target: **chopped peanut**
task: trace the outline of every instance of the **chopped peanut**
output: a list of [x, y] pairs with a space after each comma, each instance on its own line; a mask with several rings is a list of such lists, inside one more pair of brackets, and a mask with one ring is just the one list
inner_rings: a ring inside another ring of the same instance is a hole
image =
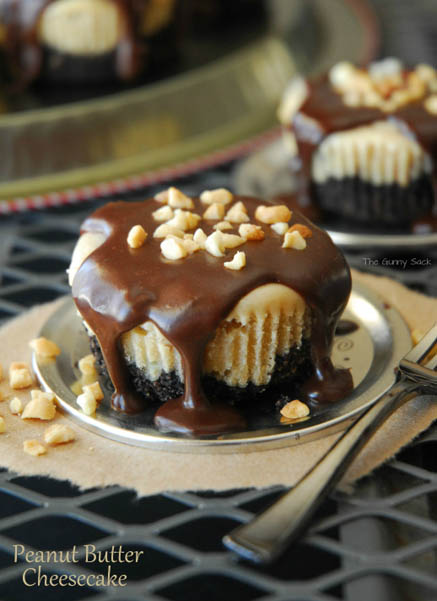
[[229, 248], [234, 248], [241, 245], [241, 244], [245, 243], [245, 239], [239, 236], [232, 234], [227, 234], [220, 231], [215, 231], [206, 238], [205, 244], [205, 248], [208, 252], [214, 256], [219, 257], [224, 256], [224, 251]]
[[84, 414], [89, 416], [93, 415], [96, 411], [97, 407], [97, 402], [93, 394], [90, 390], [86, 390], [77, 397], [76, 401], [82, 410]]
[[255, 214], [255, 218], [263, 223], [270, 224], [274, 224], [278, 222], [288, 222], [292, 214], [290, 210], [284, 205], [275, 205], [271, 206], [261, 205], [257, 207]]
[[197, 242], [192, 239], [188, 238], [184, 238], [183, 243], [183, 245], [185, 249], [189, 255], [201, 249], [201, 247]]
[[37, 419], [50, 421], [56, 417], [56, 406], [54, 402], [54, 394], [40, 391], [32, 391], [32, 398], [24, 408], [22, 415], [22, 419]]
[[141, 225], [134, 225], [130, 230], [128, 234], [127, 241], [129, 246], [134, 249], [140, 248], [143, 245], [147, 238], [147, 233]]
[[214, 230], [223, 231], [230, 229], [233, 229], [234, 226], [230, 223], [227, 221], [220, 221], [220, 222], [214, 225], [213, 228]]
[[196, 228], [198, 224], [201, 219], [200, 215], [193, 213], [189, 211], [184, 211], [180, 209], [176, 209], [175, 213], [173, 218], [167, 222], [167, 225], [172, 226], [184, 231]]
[[45, 398], [51, 401], [54, 401], [54, 395], [52, 392], [44, 391], [40, 390], [42, 389], [33, 389], [30, 391], [30, 395], [32, 400], [41, 398]]
[[1, 415], [0, 418], [0, 434], [5, 432], [6, 430], [5, 421], [3, 417]]
[[215, 203], [210, 204], [203, 214], [203, 219], [216, 220], [223, 219], [225, 212], [225, 208], [223, 204]]
[[170, 187], [168, 190], [168, 204], [170, 207], [182, 209], [190, 209], [194, 208], [194, 204], [191, 198], [187, 196], [175, 187]]
[[304, 250], [307, 245], [305, 240], [302, 236], [299, 231], [296, 230], [292, 232], [287, 232], [284, 237], [284, 241], [281, 248], [289, 248], [297, 250]]
[[158, 202], [162, 203], [163, 204], [167, 204], [168, 202], [169, 193], [168, 189], [163, 191], [162, 191], [154, 196], [154, 199]]
[[30, 387], [33, 383], [33, 379], [29, 367], [27, 363], [18, 362], [14, 362], [10, 364], [9, 373], [9, 379], [10, 387], [14, 389], [22, 389]]
[[437, 89], [437, 75], [435, 70], [427, 65], [418, 65], [414, 71], [405, 72], [402, 64], [398, 59], [387, 58], [371, 64], [367, 72], [348, 63], [339, 63], [332, 68], [330, 74], [331, 83], [338, 93], [342, 95], [345, 104], [353, 107], [362, 106], [376, 107], [383, 112], [392, 112], [405, 105], [424, 97], [427, 92], [433, 92], [435, 85]]
[[164, 257], [169, 260], [178, 260], [186, 257], [188, 253], [187, 249], [185, 248], [184, 241], [178, 238], [168, 236], [160, 243], [161, 251]]
[[437, 80], [437, 71], [431, 66], [427, 64], [420, 64], [416, 66], [415, 71], [417, 75], [423, 82], [428, 84], [433, 82]]
[[288, 229], [288, 232], [298, 231], [304, 239], [305, 238], [311, 238], [313, 234], [312, 230], [303, 224], [297, 223], [293, 225]]
[[222, 233], [220, 232], [223, 243], [225, 249], [232, 248], [234, 248], [243, 244], [247, 241], [246, 240], [238, 235], [232, 234]]
[[70, 426], [62, 424], [54, 424], [45, 430], [44, 435], [44, 439], [47, 444], [54, 445], [63, 444], [74, 441], [76, 437], [74, 430]]
[[429, 96], [424, 102], [425, 109], [430, 113], [434, 115], [437, 115], [437, 94], [432, 94], [434, 95]]
[[29, 345], [34, 351], [37, 355], [46, 358], [53, 358], [59, 355], [61, 351], [58, 345], [54, 342], [44, 337], [39, 337], [41, 338], [34, 339], [30, 341]]
[[160, 222], [167, 221], [173, 217], [174, 213], [171, 207], [167, 205], [164, 206], [152, 212], [152, 216], [155, 221]]
[[21, 414], [23, 410], [23, 405], [21, 399], [17, 397], [15, 397], [10, 400], [9, 405], [10, 410], [12, 414], [17, 415]]
[[93, 383], [88, 385], [83, 386], [83, 391], [89, 390], [96, 400], [96, 401], [100, 401], [103, 400], [104, 396], [99, 382], [97, 381]]
[[29, 440], [25, 440], [23, 443], [23, 448], [24, 452], [30, 455], [34, 456], [38, 456], [46, 454], [47, 450], [45, 446], [36, 439]]
[[88, 354], [79, 360], [78, 365], [80, 372], [84, 375], [93, 375], [96, 373], [95, 366], [95, 359], [93, 355], [92, 354]]
[[247, 224], [241, 224], [238, 231], [240, 236], [247, 240], [258, 241], [263, 240], [265, 236], [264, 232], [261, 226], [245, 223]]
[[216, 231], [209, 235], [206, 239], [204, 243], [205, 250], [214, 256], [219, 257], [223, 257], [225, 253], [224, 252], [225, 249], [222, 237], [222, 232]]
[[153, 238], [164, 238], [169, 235], [172, 235], [180, 238], [184, 238], [184, 234], [183, 230], [176, 227], [167, 223], [166, 223], [157, 227], [153, 234]]
[[205, 242], [207, 240], [207, 236], [201, 228], [199, 228], [194, 232], [193, 239], [200, 247], [200, 248], [204, 248]]
[[310, 412], [309, 407], [304, 403], [299, 400], [295, 399], [295, 400], [288, 402], [280, 411], [281, 415], [289, 419], [297, 419], [308, 416]]
[[229, 204], [232, 201], [233, 197], [232, 193], [228, 190], [224, 188], [219, 188], [217, 189], [204, 191], [200, 196], [201, 203], [208, 204], [219, 203], [225, 205]]
[[224, 267], [231, 270], [241, 270], [246, 264], [246, 256], [244, 252], [242, 251], [237, 251], [234, 256], [232, 260], [228, 262], [224, 262]]
[[225, 216], [225, 220], [234, 223], [242, 223], [247, 222], [250, 220], [245, 206], [241, 200], [232, 206], [228, 211]]
[[271, 225], [271, 229], [280, 235], [284, 235], [288, 230], [289, 227], [287, 222], [278, 222]]

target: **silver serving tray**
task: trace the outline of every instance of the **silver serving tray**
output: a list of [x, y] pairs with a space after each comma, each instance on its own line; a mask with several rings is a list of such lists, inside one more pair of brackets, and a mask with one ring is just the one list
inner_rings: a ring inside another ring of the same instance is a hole
[[[264, 198], [273, 197], [280, 194], [289, 193], [295, 188], [295, 182], [289, 164], [289, 156], [284, 146], [282, 136], [252, 154], [238, 165], [234, 172], [233, 183], [236, 193]], [[334, 228], [330, 225], [326, 225], [322, 222], [317, 224], [326, 230], [336, 244], [344, 248], [368, 248], [405, 249], [426, 248], [432, 245], [437, 245], [437, 233], [421, 234], [404, 234], [378, 233], [374, 234], [363, 231], [356, 231], [352, 232]]]
[[105, 396], [94, 417], [85, 416], [76, 403], [76, 395], [72, 390], [80, 377], [80, 372], [76, 366], [79, 359], [90, 352], [88, 340], [71, 298], [67, 299], [42, 327], [40, 334], [56, 342], [63, 351], [56, 361], [43, 361], [34, 354], [33, 361], [34, 368], [43, 388], [54, 392], [61, 410], [86, 429], [119, 442], [161, 450], [183, 452], [245, 452], [287, 446], [320, 437], [344, 428], [350, 421], [384, 394], [392, 385], [395, 379], [395, 369], [400, 359], [411, 347], [411, 339], [409, 330], [399, 313], [362, 285], [354, 284], [352, 293], [343, 317], [357, 323], [358, 329], [348, 335], [336, 337], [333, 347], [332, 359], [336, 366], [350, 367], [355, 385], [351, 394], [343, 400], [314, 410], [308, 420], [290, 424], [280, 424], [278, 412], [254, 414], [253, 424], [246, 430], [218, 436], [193, 438], [174, 433], [162, 433], [151, 424], [152, 410], [135, 416], [122, 415], [110, 407], [110, 392], [101, 378], [101, 383]]

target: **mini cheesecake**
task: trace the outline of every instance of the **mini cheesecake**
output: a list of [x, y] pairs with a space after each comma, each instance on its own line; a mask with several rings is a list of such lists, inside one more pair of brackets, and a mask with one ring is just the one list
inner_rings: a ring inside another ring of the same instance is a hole
[[[4, 5], [0, 9], [0, 24], [3, 28], [3, 53], [14, 77], [24, 83], [29, 83], [37, 79], [53, 82], [77, 84], [82, 83], [92, 84], [115, 81], [130, 81], [143, 73], [152, 59], [158, 65], [160, 49], [155, 47], [155, 41], [175, 23], [176, 0], [146, 0], [139, 2], [132, 0], [30, 0], [4, 0]], [[169, 48], [176, 43], [176, 35], [166, 38], [165, 56], [169, 53]]]
[[279, 116], [283, 124], [287, 148], [293, 157], [293, 169], [299, 177], [299, 194], [309, 197], [314, 204], [333, 216], [344, 217], [351, 221], [368, 222], [372, 227], [385, 226], [405, 226], [430, 211], [433, 207], [437, 152], [437, 72], [431, 66], [419, 65], [413, 69], [407, 69], [397, 59], [385, 59], [362, 69], [345, 62], [335, 65], [329, 73], [316, 80], [308, 82], [299, 77], [292, 81], [284, 95], [279, 111]]
[[325, 233], [298, 213], [293, 213], [285, 206], [265, 204], [254, 198], [234, 196], [225, 189], [207, 191], [198, 199], [188, 197], [174, 187], [155, 198], [140, 202], [115, 202], [99, 209], [84, 222], [72, 259], [69, 274], [74, 299], [87, 329], [99, 365], [107, 371], [114, 387], [113, 406], [120, 411], [134, 412], [155, 401], [164, 403], [157, 415], [158, 425], [171, 429], [209, 433], [213, 430], [231, 429], [236, 422], [222, 416], [223, 401], [246, 406], [276, 388], [301, 386], [306, 399], [316, 402], [328, 402], [340, 399], [350, 390], [352, 383], [348, 370], [334, 370], [329, 358], [336, 324], [347, 302], [351, 287], [350, 273], [343, 256]]

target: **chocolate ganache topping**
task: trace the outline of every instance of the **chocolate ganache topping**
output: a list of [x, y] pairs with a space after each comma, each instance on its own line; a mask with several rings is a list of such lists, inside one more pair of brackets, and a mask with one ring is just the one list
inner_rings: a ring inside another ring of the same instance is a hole
[[[264, 284], [279, 283], [291, 288], [302, 296], [311, 311], [311, 350], [314, 373], [304, 386], [306, 398], [319, 402], [327, 402], [343, 398], [353, 386], [349, 370], [335, 370], [329, 358], [336, 325], [347, 302], [351, 287], [350, 271], [343, 256], [326, 233], [296, 212], [292, 216], [288, 225], [301, 224], [312, 230], [305, 249], [282, 248], [283, 236], [278, 234], [267, 224], [256, 221], [255, 212], [260, 203], [254, 198], [234, 196], [233, 202], [241, 201], [245, 205], [250, 222], [261, 227], [264, 233], [264, 240], [248, 240], [238, 248], [246, 254], [246, 266], [238, 271], [226, 269], [223, 262], [232, 260], [235, 251], [227, 249], [225, 257], [214, 256], [203, 249], [178, 260], [167, 260], [161, 252], [161, 239], [154, 238], [153, 233], [159, 225], [152, 215], [162, 204], [152, 199], [140, 202], [112, 202], [94, 212], [82, 225], [81, 233], [91, 232], [103, 234], [104, 242], [84, 260], [73, 279], [72, 288], [74, 300], [82, 316], [97, 337], [115, 390], [112, 400], [114, 409], [130, 413], [141, 411], [145, 401], [137, 398], [132, 390], [119, 344], [120, 335], [150, 319], [182, 356], [185, 391], [183, 397], [165, 402], [156, 414], [155, 423], [162, 428], [197, 434], [210, 434], [242, 427], [242, 419], [236, 411], [225, 404], [211, 405], [203, 393], [201, 382], [202, 362], [205, 348], [221, 322], [247, 293]], [[142, 246], [133, 249], [127, 242], [129, 233], [135, 225], [141, 225], [148, 235]], [[203, 218], [199, 224], [207, 236], [213, 233], [217, 221]], [[206, 209], [199, 199], [193, 199], [193, 212], [201, 216]]]

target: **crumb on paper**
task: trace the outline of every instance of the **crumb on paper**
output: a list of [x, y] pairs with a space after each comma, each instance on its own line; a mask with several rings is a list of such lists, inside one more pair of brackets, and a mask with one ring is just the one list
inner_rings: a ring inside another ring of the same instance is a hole
[[53, 424], [45, 430], [44, 435], [44, 439], [47, 444], [54, 445], [64, 444], [75, 441], [76, 437], [74, 430], [70, 426], [63, 424]]
[[22, 413], [22, 419], [38, 419], [46, 421], [49, 421], [55, 418], [56, 414], [56, 406], [54, 400], [54, 395], [51, 393], [44, 392], [37, 390], [32, 390], [31, 393], [32, 398], [26, 405]]
[[18, 390], [28, 388], [33, 385], [33, 378], [28, 364], [23, 362], [14, 362], [10, 364], [9, 373], [9, 382], [11, 389]]
[[16, 397], [15, 397], [10, 400], [9, 405], [10, 410], [12, 414], [17, 415], [21, 414], [23, 410], [23, 404], [20, 398]]
[[23, 441], [23, 448], [24, 452], [30, 455], [34, 456], [38, 456], [46, 454], [47, 450], [45, 446], [36, 439], [32, 439]]

